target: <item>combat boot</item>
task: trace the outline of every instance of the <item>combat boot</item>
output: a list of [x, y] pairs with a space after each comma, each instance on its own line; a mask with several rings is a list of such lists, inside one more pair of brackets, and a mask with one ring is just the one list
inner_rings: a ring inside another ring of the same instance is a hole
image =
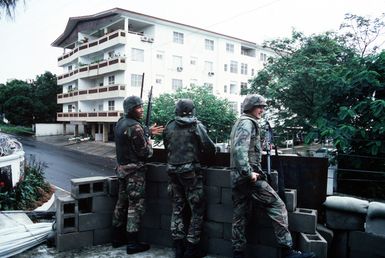
[[129, 254], [133, 254], [146, 251], [150, 249], [150, 245], [146, 243], [142, 242], [139, 242], [137, 238], [137, 232], [130, 232], [132, 233], [127, 233], [127, 244], [126, 253]]
[[193, 244], [189, 242], [187, 242], [187, 247], [185, 252], [183, 258], [201, 258], [207, 255], [207, 253], [202, 250], [199, 246], [199, 244]]
[[244, 258], [245, 256], [243, 251], [234, 251], [233, 254], [233, 258]]
[[179, 239], [174, 241], [175, 247], [175, 258], [183, 258], [185, 250], [185, 246], [184, 239]]
[[284, 249], [282, 252], [282, 257], [285, 258], [314, 258], [317, 256], [312, 252], [303, 252], [297, 251], [293, 249]]
[[112, 246], [113, 248], [117, 248], [119, 247], [127, 244], [126, 233], [127, 233], [124, 227], [113, 227], [112, 230], [111, 240]]

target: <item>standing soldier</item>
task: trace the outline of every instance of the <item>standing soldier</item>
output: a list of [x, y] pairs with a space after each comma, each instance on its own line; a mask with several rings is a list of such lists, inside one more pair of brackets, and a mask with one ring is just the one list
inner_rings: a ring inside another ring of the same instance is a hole
[[[127, 244], [127, 254], [132, 254], [148, 250], [151, 247], [146, 243], [142, 243], [138, 242], [137, 236], [139, 229], [140, 219], [144, 212], [145, 176], [146, 168], [144, 163], [146, 159], [152, 156], [152, 147], [150, 139], [145, 135], [143, 126], [140, 121], [143, 117], [144, 112], [142, 99], [136, 96], [130, 96], [123, 101], [124, 115], [117, 123], [115, 129], [115, 136], [116, 154], [118, 166], [116, 170], [119, 183], [119, 187], [118, 200], [116, 204], [113, 216], [113, 222], [112, 243], [113, 247], [118, 247]], [[160, 135], [163, 131], [163, 127], [155, 125], [149, 129], [152, 135]]]
[[293, 250], [292, 245], [292, 238], [288, 229], [288, 222], [287, 211], [284, 203], [268, 183], [266, 174], [262, 171], [261, 164], [261, 151], [260, 130], [257, 120], [261, 118], [266, 106], [266, 102], [265, 98], [257, 94], [253, 95], [248, 95], [243, 102], [243, 113], [232, 128], [231, 136], [231, 151], [230, 155], [233, 204], [234, 210], [233, 214], [232, 235], [234, 258], [243, 258], [246, 241], [245, 235], [246, 219], [246, 211], [251, 201], [265, 208], [268, 216], [272, 219], [273, 223], [274, 231], [278, 244], [282, 247], [282, 257], [289, 258], [311, 258], [315, 257], [314, 253], [303, 253]]
[[[215, 154], [215, 145], [209, 137], [204, 126], [195, 116], [195, 109], [193, 101], [189, 99], [181, 99], [176, 104], [175, 112], [177, 117], [168, 123], [163, 134], [164, 144], [168, 154], [168, 170], [173, 198], [173, 208], [171, 222], [171, 231], [172, 237], [175, 242], [175, 258], [198, 258], [206, 255], [199, 247], [200, 237], [203, 220], [204, 207], [203, 184], [200, 166], [200, 156], [203, 152], [207, 155], [211, 155]], [[191, 217], [188, 229], [187, 237], [186, 236], [183, 211], [186, 206], [191, 209]], [[187, 247], [185, 247], [185, 237], [187, 240]]]

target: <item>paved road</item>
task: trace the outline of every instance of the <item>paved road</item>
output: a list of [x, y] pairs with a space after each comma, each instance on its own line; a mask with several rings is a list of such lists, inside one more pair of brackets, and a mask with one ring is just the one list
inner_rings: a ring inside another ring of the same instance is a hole
[[23, 145], [26, 159], [30, 159], [30, 155], [33, 155], [37, 161], [42, 161], [48, 166], [45, 171], [46, 178], [50, 183], [59, 187], [70, 192], [70, 178], [76, 178], [94, 176], [109, 176], [114, 175], [115, 160], [111, 158], [91, 155], [61, 146], [49, 144], [40, 141], [36, 141], [34, 138], [28, 137], [16, 137]]

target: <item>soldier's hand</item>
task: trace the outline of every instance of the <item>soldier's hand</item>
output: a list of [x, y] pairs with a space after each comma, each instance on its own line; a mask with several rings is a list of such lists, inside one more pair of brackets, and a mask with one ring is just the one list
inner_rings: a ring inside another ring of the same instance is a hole
[[251, 180], [252, 182], [256, 182], [258, 178], [260, 175], [259, 173], [253, 172], [251, 174]]
[[148, 129], [150, 129], [151, 135], [159, 135], [163, 133], [164, 127], [162, 126], [157, 126], [157, 124], [155, 123]]

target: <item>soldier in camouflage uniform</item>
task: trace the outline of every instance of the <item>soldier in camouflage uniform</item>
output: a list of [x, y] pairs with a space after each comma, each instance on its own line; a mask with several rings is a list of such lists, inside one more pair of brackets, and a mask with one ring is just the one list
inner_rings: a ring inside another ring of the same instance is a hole
[[245, 233], [246, 223], [246, 213], [251, 202], [253, 202], [265, 208], [268, 216], [272, 219], [273, 223], [274, 231], [278, 244], [282, 247], [282, 257], [289, 258], [309, 258], [314, 257], [314, 253], [302, 253], [292, 249], [292, 238], [288, 228], [288, 214], [285, 205], [278, 195], [272, 188], [267, 181], [267, 175], [262, 171], [261, 164], [261, 155], [262, 151], [261, 147], [260, 130], [257, 120], [261, 118], [267, 101], [261, 96], [256, 94], [254, 95], [248, 95], [243, 102], [243, 113], [232, 128], [231, 137], [231, 149], [230, 158], [231, 168], [232, 194], [234, 211], [233, 212], [232, 238], [234, 258], [243, 258], [246, 241]]
[[[137, 232], [139, 231], [140, 219], [144, 212], [145, 176], [146, 168], [144, 164], [147, 158], [152, 157], [152, 146], [149, 137], [144, 135], [144, 129], [140, 122], [143, 117], [143, 102], [139, 97], [131, 96], [125, 99], [123, 103], [124, 111], [124, 115], [117, 123], [115, 129], [115, 140], [117, 161], [118, 165], [116, 169], [119, 185], [118, 200], [115, 207], [112, 225], [113, 225], [112, 242], [113, 247], [118, 247], [127, 243], [127, 254], [131, 254], [141, 252], [149, 249], [149, 244], [137, 242]], [[163, 129], [161, 126], [154, 126], [150, 128], [151, 135], [161, 134]]]
[[[163, 134], [164, 143], [168, 156], [168, 171], [172, 193], [173, 207], [171, 222], [171, 233], [175, 243], [175, 258], [196, 258], [205, 256], [204, 252], [198, 247], [203, 221], [204, 205], [202, 176], [200, 166], [200, 156], [203, 151], [206, 155], [215, 154], [215, 145], [208, 136], [205, 128], [195, 116], [194, 102], [189, 99], [182, 99], [177, 102], [175, 111], [176, 117], [167, 124]], [[191, 217], [187, 235], [186, 234], [184, 222], [184, 209], [188, 207], [191, 211]], [[185, 247], [185, 239], [187, 239], [187, 247]]]

